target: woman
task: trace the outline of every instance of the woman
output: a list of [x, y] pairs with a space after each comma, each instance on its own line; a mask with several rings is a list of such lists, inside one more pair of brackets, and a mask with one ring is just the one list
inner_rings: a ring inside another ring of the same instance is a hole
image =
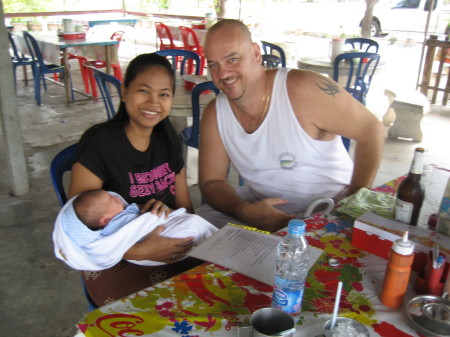
[[[85, 191], [100, 188], [118, 193], [129, 203], [134, 202], [142, 206], [143, 213], [148, 210], [160, 215], [169, 213], [171, 209], [183, 207], [192, 213], [193, 207], [189, 196], [180, 141], [177, 134], [168, 117], [172, 104], [175, 88], [175, 73], [168, 60], [158, 54], [141, 54], [131, 61], [127, 69], [122, 87], [122, 99], [116, 116], [108, 122], [93, 126], [84, 133], [79, 143], [75, 160], [72, 170], [69, 192], [69, 198]], [[158, 227], [144, 240], [137, 243], [127, 251], [122, 261], [115, 266], [100, 272], [83, 272], [87, 290], [96, 304], [102, 305], [152, 285], [199, 264], [200, 260], [188, 259], [177, 262], [192, 246], [192, 238], [175, 239], [160, 236], [163, 227]], [[129, 263], [124, 260], [152, 260], [170, 264], [159, 267], [147, 267]]]

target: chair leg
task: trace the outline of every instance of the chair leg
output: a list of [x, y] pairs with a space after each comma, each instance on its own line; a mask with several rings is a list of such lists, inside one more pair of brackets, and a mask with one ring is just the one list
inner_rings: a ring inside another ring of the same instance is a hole
[[28, 81], [27, 72], [26, 66], [23, 66], [24, 77], [24, 81], [26, 86], [28, 85]]
[[97, 92], [96, 84], [93, 72], [94, 71], [86, 67], [84, 68], [87, 69], [88, 76], [92, 91], [92, 98], [96, 99], [98, 97]]
[[204, 72], [205, 66], [205, 57], [200, 57], [200, 76], [202, 76]]
[[81, 58], [78, 58], [79, 65], [81, 74], [83, 79], [85, 90], [85, 91], [88, 95], [90, 91], [89, 86], [89, 75], [87, 70], [84, 66], [84, 62], [86, 62], [86, 60]]
[[123, 82], [123, 79], [121, 70], [120, 65], [113, 65], [114, 76], [122, 82]]
[[34, 80], [35, 98], [37, 105], [41, 105], [40, 86], [41, 75], [42, 76], [44, 75], [40, 73], [42, 72], [41, 71], [38, 66], [37, 68], [36, 66]]

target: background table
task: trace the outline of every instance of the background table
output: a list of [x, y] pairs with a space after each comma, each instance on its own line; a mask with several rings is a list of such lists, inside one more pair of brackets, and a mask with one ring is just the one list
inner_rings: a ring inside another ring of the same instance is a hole
[[[222, 336], [236, 336], [239, 323], [247, 320], [250, 314], [257, 309], [270, 306], [272, 291], [271, 287], [235, 272], [210, 263], [206, 263], [171, 279], [88, 313], [78, 324], [79, 329], [87, 336], [115, 336], [126, 333], [139, 335], [174, 336], [194, 337], [207, 335]], [[323, 249], [324, 253], [309, 272], [304, 295], [303, 310], [295, 335], [309, 337], [321, 335], [324, 322], [331, 317], [337, 285], [340, 280], [344, 283], [339, 315], [356, 319], [366, 325], [371, 331], [371, 336], [419, 336], [407, 323], [404, 311], [390, 309], [381, 304], [378, 297], [381, 289], [386, 265], [386, 261], [352, 246], [350, 240], [352, 232], [353, 221], [350, 217], [336, 213], [325, 216], [319, 213], [307, 220], [308, 242], [313, 246]], [[382, 192], [393, 194], [402, 177], [377, 189]], [[340, 264], [336, 267], [329, 266], [329, 258], [336, 258]], [[415, 294], [409, 289], [406, 299]]]
[[[323, 74], [327, 75], [331, 78], [333, 78], [334, 68], [334, 64], [331, 60], [327, 55], [326, 57], [302, 57], [297, 60], [297, 68], [307, 70], [314, 71]], [[339, 75], [348, 75], [349, 65], [342, 61], [339, 66]], [[380, 58], [377, 68], [384, 66], [384, 62]]]
[[[102, 60], [106, 61], [106, 72], [110, 74], [110, 64], [118, 62], [118, 45], [120, 41], [100, 38], [93, 36], [83, 39], [65, 40], [57, 36], [56, 32], [33, 32], [31, 33], [36, 40], [38, 44], [45, 62], [55, 64], [65, 64], [66, 75], [64, 79], [67, 103], [72, 102], [70, 87], [72, 73], [70, 67], [68, 60], [68, 52], [72, 53], [76, 55], [83, 56], [89, 59]], [[14, 34], [18, 47], [20, 53], [30, 55], [28, 48], [22, 34]], [[61, 58], [62, 51], [62, 60]]]

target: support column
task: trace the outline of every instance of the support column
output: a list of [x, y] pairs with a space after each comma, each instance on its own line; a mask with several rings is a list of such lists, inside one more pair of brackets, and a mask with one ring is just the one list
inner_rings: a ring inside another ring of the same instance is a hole
[[2, 1], [0, 3], [0, 33], [0, 63], [0, 69], [2, 69], [2, 76], [0, 76], [0, 112], [2, 128], [5, 146], [5, 156], [7, 163], [9, 179], [11, 183], [11, 193], [15, 196], [20, 196], [29, 193], [29, 184], [24, 152], [22, 135], [19, 116], [17, 110], [17, 103], [11, 59], [9, 52], [9, 41], [6, 34], [5, 20]]

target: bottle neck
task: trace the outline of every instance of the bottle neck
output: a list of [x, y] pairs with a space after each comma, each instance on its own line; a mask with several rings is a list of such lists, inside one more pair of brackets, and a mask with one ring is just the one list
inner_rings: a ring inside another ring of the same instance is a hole
[[416, 150], [414, 153], [413, 161], [412, 162], [408, 176], [409, 177], [414, 178], [415, 176], [415, 179], [420, 180], [420, 178], [423, 172], [423, 157], [424, 153]]
[[420, 181], [421, 181], [422, 174], [417, 174], [410, 172], [409, 171], [408, 178], [410, 180], [419, 182]]

